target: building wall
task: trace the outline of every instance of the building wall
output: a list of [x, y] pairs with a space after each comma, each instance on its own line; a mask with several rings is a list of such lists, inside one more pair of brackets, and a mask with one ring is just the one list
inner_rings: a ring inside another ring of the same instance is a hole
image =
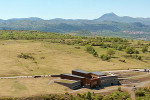
[[74, 75], [83, 76], [81, 77], [91, 78], [91, 73], [86, 73], [88, 74], [75, 71], [72, 71], [73, 76]]
[[93, 78], [95, 79], [91, 79], [90, 82], [90, 88], [93, 88], [100, 87], [100, 78]]
[[116, 76], [102, 76], [100, 79], [100, 81], [101, 87], [110, 86], [119, 85], [118, 77]]

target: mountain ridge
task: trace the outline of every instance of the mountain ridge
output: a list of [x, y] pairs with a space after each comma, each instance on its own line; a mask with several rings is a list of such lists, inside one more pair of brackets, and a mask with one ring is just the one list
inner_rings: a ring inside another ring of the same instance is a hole
[[[111, 13], [107, 13], [102, 15], [101, 17], [94, 19], [91, 20], [87, 19], [66, 19], [60, 18], [48, 19], [49, 21], [54, 20], [60, 21], [64, 20], [69, 21], [81, 21], [85, 20], [88, 21], [86, 20], [91, 21], [101, 21], [99, 22], [104, 21], [111, 21], [124, 22], [128, 22], [126, 23], [131, 22], [140, 22], [144, 24], [148, 24], [143, 22], [149, 21], [147, 22], [149, 22], [148, 25], [150, 25], [150, 17], [146, 18], [140, 17], [136, 17], [136, 18], [128, 16], [119, 16], [116, 14], [112, 12]], [[2, 19], [0, 19], [0, 21], [11, 21], [26, 20], [35, 20], [33, 21], [38, 20], [36, 21], [41, 20], [47, 21], [48, 20], [37, 17], [30, 17], [26, 18], [11, 18], [6, 20]], [[130, 21], [131, 20], [133, 21]]]
[[122, 17], [119, 16], [113, 13], [107, 13], [109, 14], [105, 14], [99, 18], [91, 20], [83, 19], [65, 19], [59, 18], [47, 20], [42, 19], [37, 17], [21, 18], [15, 18], [7, 20], [0, 20], [0, 30], [31, 30], [48, 32], [67, 33], [76, 35], [80, 35], [84, 36], [88, 35], [93, 36], [97, 36], [101, 35], [108, 36], [117, 36], [119, 35], [115, 35], [119, 33], [120, 36], [125, 36], [124, 34], [128, 35], [129, 34], [134, 34], [133, 38], [134, 37], [137, 36], [137, 38], [146, 38], [146, 40], [150, 40], [150, 18], [144, 19], [146, 18], [134, 18], [126, 16]]

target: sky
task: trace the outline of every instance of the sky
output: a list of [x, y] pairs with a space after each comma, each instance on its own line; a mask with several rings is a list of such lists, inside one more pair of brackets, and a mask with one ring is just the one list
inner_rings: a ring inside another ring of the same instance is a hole
[[118, 15], [121, 16], [141, 17], [148, 18], [146, 17], [150, 17], [150, 0], [0, 0], [0, 19], [20, 18], [37, 17], [44, 19], [62, 18], [67, 19], [94, 19], [98, 18], [104, 14], [107, 13], [113, 12]]

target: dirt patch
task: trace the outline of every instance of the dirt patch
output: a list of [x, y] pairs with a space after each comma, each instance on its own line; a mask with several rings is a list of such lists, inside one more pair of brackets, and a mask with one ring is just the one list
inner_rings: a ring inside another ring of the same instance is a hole
[[143, 75], [147, 73], [143, 72], [139, 72], [130, 71], [126, 72], [119, 72], [113, 73], [119, 76], [117, 77], [119, 78], [126, 78], [139, 75]]
[[150, 81], [150, 75], [136, 79], [142, 82], [146, 81]]
[[136, 83], [140, 83], [142, 81], [139, 80], [131, 79], [128, 79], [124, 80], [120, 80], [120, 83], [123, 84], [129, 84]]

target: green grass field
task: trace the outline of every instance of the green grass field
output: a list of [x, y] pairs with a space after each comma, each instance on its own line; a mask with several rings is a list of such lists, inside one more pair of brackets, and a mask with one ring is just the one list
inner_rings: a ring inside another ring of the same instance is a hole
[[[116, 54], [109, 60], [111, 61], [103, 61], [99, 58], [97, 56], [97, 58], [90, 54], [85, 51], [85, 47], [80, 45], [81, 49], [75, 49], [76, 45], [70, 45], [54, 43], [40, 41], [22, 40], [1, 40], [0, 43], [0, 53], [1, 51], [0, 59], [1, 57], [0, 66], [0, 76], [12, 76], [25, 75], [54, 74], [69, 73], [74, 69], [81, 69], [89, 71], [96, 71], [113, 70], [118, 69], [139, 68], [145, 68], [150, 67], [150, 53], [145, 53], [145, 54], [140, 51], [140, 55], [142, 56], [143, 60], [144, 61], [136, 60], [138, 59], [126, 58], [122, 56], [127, 54], [123, 51], [116, 51]], [[28, 53], [32, 55], [35, 59], [35, 60], [30, 59], [18, 58], [18, 55], [22, 53]], [[99, 55], [104, 54], [105, 54], [107, 49], [105, 49], [98, 47], [94, 47], [96, 51], [97, 51]], [[126, 60], [126, 63], [118, 61], [121, 59]], [[138, 48], [139, 50], [142, 48]]]

